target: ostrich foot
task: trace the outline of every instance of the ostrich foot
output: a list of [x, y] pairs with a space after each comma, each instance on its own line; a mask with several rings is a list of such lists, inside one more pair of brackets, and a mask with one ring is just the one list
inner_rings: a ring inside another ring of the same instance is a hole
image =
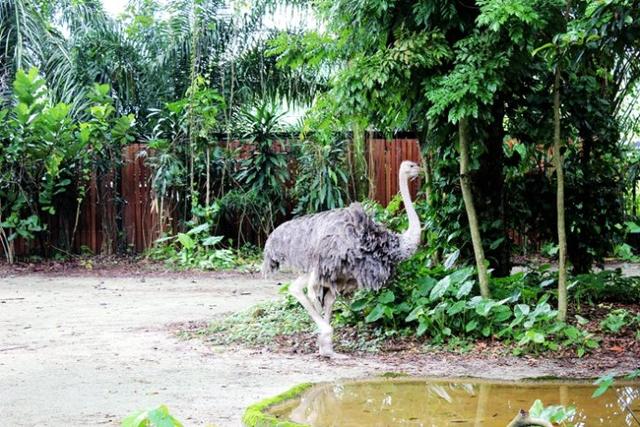
[[342, 360], [350, 358], [343, 354], [337, 353], [333, 350], [332, 337], [332, 332], [330, 331], [319, 334], [318, 340], [319, 352], [320, 356], [328, 358], [334, 360]]
[[325, 357], [331, 360], [347, 360], [351, 358], [347, 355], [342, 353], [338, 353], [334, 351], [333, 351], [329, 354], [321, 354], [322, 357]]

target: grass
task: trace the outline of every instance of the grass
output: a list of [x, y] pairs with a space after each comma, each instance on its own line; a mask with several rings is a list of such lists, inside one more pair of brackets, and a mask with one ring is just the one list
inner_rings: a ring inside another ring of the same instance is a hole
[[214, 344], [225, 345], [240, 343], [255, 346], [270, 345], [275, 337], [293, 335], [307, 332], [311, 334], [314, 330], [314, 326], [308, 315], [300, 305], [290, 297], [279, 300], [261, 303], [246, 310], [231, 315], [224, 319], [212, 322], [206, 330], [199, 332], [207, 336], [207, 340]]

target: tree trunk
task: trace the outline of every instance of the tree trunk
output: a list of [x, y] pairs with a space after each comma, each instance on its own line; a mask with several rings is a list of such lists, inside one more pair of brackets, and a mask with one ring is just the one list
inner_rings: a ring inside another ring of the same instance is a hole
[[636, 202], [637, 196], [637, 191], [636, 189], [637, 181], [634, 180], [632, 186], [632, 214], [634, 218], [634, 220], [637, 214]]
[[205, 206], [207, 209], [210, 205], [210, 149], [209, 145], [207, 145], [206, 152], [206, 189], [205, 202]]
[[479, 281], [481, 295], [486, 298], [490, 297], [489, 283], [487, 269], [485, 263], [485, 258], [476, 211], [474, 205], [469, 174], [469, 151], [467, 130], [467, 122], [466, 118], [461, 118], [459, 122], [460, 163], [460, 180], [464, 202], [469, 224]]
[[557, 225], [559, 252], [558, 283], [558, 320], [565, 321], [567, 312], [567, 269], [566, 265], [567, 249], [565, 222], [564, 191], [564, 178], [563, 163], [561, 151], [560, 126], [560, 67], [558, 63], [556, 69], [554, 83], [554, 99], [553, 103], [554, 123], [554, 133], [553, 137], [554, 149], [554, 161], [556, 169], [557, 185], [557, 195], [556, 199], [557, 211]]
[[[432, 157], [429, 145], [429, 129], [426, 130], [421, 132], [420, 141], [419, 141], [422, 154], [422, 165], [425, 175], [425, 181], [424, 186], [426, 199], [429, 206], [433, 206], [433, 180]], [[440, 253], [437, 245], [435, 245], [431, 256], [431, 261], [433, 265], [438, 265], [440, 262]], [[427, 242], [428, 245], [431, 242]]]
[[352, 177], [353, 195], [352, 200], [361, 200], [367, 197], [369, 190], [369, 185], [366, 154], [365, 133], [364, 127], [357, 123], [352, 123], [352, 144], [350, 144], [350, 158]]

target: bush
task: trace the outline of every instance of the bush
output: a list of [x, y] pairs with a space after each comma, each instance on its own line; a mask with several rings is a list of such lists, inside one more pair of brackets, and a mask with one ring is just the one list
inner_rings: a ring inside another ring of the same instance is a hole
[[598, 346], [597, 339], [591, 334], [575, 326], [556, 321], [557, 311], [548, 303], [552, 295], [545, 288], [555, 282], [547, 268], [530, 274], [520, 273], [505, 279], [494, 279], [494, 288], [500, 287], [499, 299], [479, 297], [473, 267], [465, 267], [455, 270], [448, 270], [441, 266], [430, 268], [426, 266], [427, 255], [423, 252], [400, 266], [398, 273], [388, 288], [378, 294], [367, 291], [359, 291], [351, 303], [345, 305], [337, 317], [339, 322], [345, 325], [359, 324], [363, 318], [365, 323], [388, 330], [395, 330], [408, 335], [426, 336], [435, 344], [483, 339], [496, 339], [515, 346], [514, 352], [552, 350], [564, 348], [575, 348], [580, 356], [590, 349]]
[[216, 270], [234, 267], [235, 263], [234, 255], [232, 250], [217, 247], [221, 242], [223, 238], [220, 236], [211, 236], [209, 233], [211, 226], [208, 222], [194, 227], [185, 233], [179, 233], [175, 236], [165, 237], [156, 241], [157, 245], [147, 252], [147, 256], [151, 259], [159, 261], [164, 261], [168, 264], [180, 268], [195, 268], [205, 270]]

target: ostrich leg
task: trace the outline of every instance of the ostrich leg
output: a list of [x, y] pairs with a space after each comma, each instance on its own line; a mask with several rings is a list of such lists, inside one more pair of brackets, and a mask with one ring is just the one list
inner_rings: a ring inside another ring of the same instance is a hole
[[[318, 342], [321, 355], [335, 359], [340, 359], [347, 358], [347, 356], [337, 353], [335, 353], [333, 349], [332, 338], [333, 329], [326, 332], [321, 332], [318, 338]], [[323, 306], [323, 318], [330, 326], [331, 320], [333, 306], [336, 299], [336, 294], [330, 287], [326, 291], [322, 304]]]
[[293, 282], [290, 288], [291, 293], [300, 303], [306, 310], [319, 329], [320, 333], [320, 338], [324, 337], [328, 337], [329, 341], [329, 347], [327, 348], [323, 341], [319, 339], [320, 348], [319, 349], [320, 355], [327, 357], [333, 357], [333, 352], [331, 344], [332, 328], [329, 322], [325, 320], [323, 316], [317, 310], [313, 303], [312, 303], [304, 292], [305, 287], [313, 285], [308, 275], [302, 275]]

